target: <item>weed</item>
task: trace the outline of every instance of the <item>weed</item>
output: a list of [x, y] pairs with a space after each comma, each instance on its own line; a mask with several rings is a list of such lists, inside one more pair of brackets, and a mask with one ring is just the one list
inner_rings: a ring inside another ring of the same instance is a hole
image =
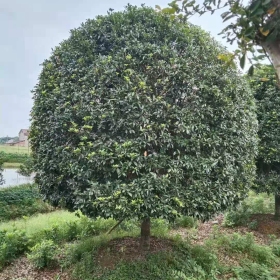
[[197, 220], [195, 218], [188, 216], [182, 216], [178, 217], [175, 221], [173, 226], [176, 228], [177, 227], [188, 228], [192, 228], [197, 226]]
[[234, 269], [233, 270], [238, 279], [254, 280], [275, 280], [278, 278], [274, 278], [271, 272], [271, 270], [264, 265], [256, 263], [252, 263], [248, 262], [242, 266]]
[[30, 250], [30, 254], [26, 254], [28, 258], [35, 267], [41, 269], [46, 267], [50, 267], [55, 265], [57, 261], [56, 257], [56, 253], [57, 247], [52, 240], [43, 240], [42, 242], [38, 243], [33, 247]]
[[4, 231], [0, 231], [0, 269], [6, 264], [10, 262], [16, 258], [21, 254], [28, 248], [29, 244], [29, 240], [27, 237], [25, 232], [20, 230], [15, 230], [14, 228], [14, 230], [10, 232]]

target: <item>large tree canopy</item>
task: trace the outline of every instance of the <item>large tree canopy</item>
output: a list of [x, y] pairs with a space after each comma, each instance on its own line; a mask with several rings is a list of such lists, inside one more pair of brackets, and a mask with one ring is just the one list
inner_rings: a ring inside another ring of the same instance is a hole
[[275, 77], [273, 74], [273, 70], [271, 66], [262, 66], [250, 80], [251, 85], [257, 101], [257, 113], [259, 124], [259, 131], [258, 133], [260, 141], [259, 146], [259, 152], [257, 160], [257, 179], [256, 190], [275, 194], [275, 216], [280, 219], [280, 128], [280, 90], [276, 84]]
[[[236, 57], [239, 57], [241, 67], [244, 68], [246, 57], [249, 58], [252, 65], [248, 72], [252, 73], [254, 65], [257, 65], [260, 60], [266, 57], [270, 59], [278, 76], [278, 83], [280, 76], [280, 0], [252, 0], [248, 1], [240, 0], [205, 0], [201, 1], [195, 0], [174, 0], [169, 4], [169, 8], [161, 10], [166, 13], [179, 13], [183, 12], [187, 17], [197, 14], [202, 15], [208, 12], [214, 13], [222, 8], [223, 12], [221, 15], [224, 21], [229, 23], [221, 32], [229, 43], [237, 42], [238, 48], [232, 55], [221, 55], [220, 58], [230, 62]], [[252, 54], [248, 56], [248, 53]]]
[[142, 219], [162, 217], [171, 220], [181, 213], [206, 219], [238, 202], [248, 190], [254, 178], [254, 159], [256, 152], [256, 134], [257, 126], [254, 100], [248, 85], [236, 70], [227, 67], [217, 57], [224, 49], [200, 28], [193, 26], [181, 19], [155, 12], [152, 8], [128, 6], [124, 12], [111, 13], [88, 21], [72, 31], [70, 37], [53, 50], [52, 56], [43, 63], [43, 69], [34, 92], [34, 106], [32, 110], [32, 123], [30, 136], [37, 175], [36, 180], [42, 193], [53, 204], [63, 203], [70, 209], [80, 209], [89, 216], [121, 219], [135, 217]]

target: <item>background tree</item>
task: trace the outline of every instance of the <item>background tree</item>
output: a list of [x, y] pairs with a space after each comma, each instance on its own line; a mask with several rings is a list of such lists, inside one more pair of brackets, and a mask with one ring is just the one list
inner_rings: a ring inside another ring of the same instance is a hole
[[28, 157], [23, 164], [20, 165], [18, 170], [17, 171], [20, 175], [28, 177], [30, 177], [34, 171], [34, 166], [33, 159], [32, 157]]
[[[226, 11], [221, 14], [223, 21], [230, 22], [221, 32], [229, 43], [237, 42], [238, 48], [233, 54], [227, 55], [221, 55], [220, 58], [228, 62], [233, 62], [234, 57], [239, 57], [241, 67], [244, 68], [246, 57], [253, 63], [248, 73], [252, 74], [255, 65], [263, 58], [268, 57], [276, 71], [279, 81], [280, 73], [280, 0], [255, 0], [249, 1], [237, 0], [205, 0], [201, 1], [193, 0], [176, 0], [169, 4], [169, 8], [161, 10], [166, 13], [178, 13], [182, 12], [188, 17], [197, 14], [202, 15], [207, 12], [214, 14], [217, 10], [223, 9]], [[249, 52], [251, 55], [247, 55]]]
[[247, 192], [254, 178], [255, 169], [254, 160], [257, 145], [256, 138], [257, 125], [254, 100], [247, 83], [235, 69], [227, 67], [217, 56], [226, 51], [206, 33], [199, 28], [186, 23], [184, 19], [174, 18], [146, 7], [137, 8], [129, 5], [124, 12], [113, 13], [90, 20], [71, 32], [70, 38], [62, 42], [45, 62], [37, 85], [34, 90], [34, 103], [30, 136], [36, 172], [36, 180], [43, 195], [54, 205], [61, 203], [70, 210], [79, 209], [88, 216], [120, 219], [138, 218], [141, 222], [142, 249], [149, 247], [150, 218], [174, 219], [180, 214], [195, 216], [204, 220], [238, 202]]
[[257, 160], [257, 180], [255, 188], [258, 192], [262, 192], [273, 193], [275, 196], [275, 216], [278, 220], [280, 217], [280, 128], [280, 91], [276, 83], [273, 67], [265, 65], [256, 71], [254, 77], [250, 79], [250, 82], [256, 97], [257, 103], [257, 113], [259, 124], [259, 131], [258, 133], [260, 141], [259, 148], [259, 152]]
[[3, 178], [3, 167], [2, 169], [3, 162], [0, 157], [0, 185], [4, 184], [5, 182]]

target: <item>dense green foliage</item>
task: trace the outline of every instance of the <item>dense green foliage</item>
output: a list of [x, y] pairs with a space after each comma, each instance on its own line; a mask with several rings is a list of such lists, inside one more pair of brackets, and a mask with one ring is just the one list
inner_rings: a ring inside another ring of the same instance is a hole
[[23, 164], [20, 165], [18, 171], [17, 171], [20, 175], [28, 177], [31, 176], [34, 171], [34, 166], [33, 159], [32, 157], [28, 157]]
[[55, 265], [57, 260], [56, 257], [56, 253], [57, 245], [51, 240], [43, 240], [42, 242], [38, 243], [30, 249], [31, 253], [27, 255], [32, 264], [37, 268], [41, 269], [46, 267], [50, 267]]
[[0, 184], [1, 186], [4, 182], [3, 175], [3, 170], [2, 166], [4, 162], [0, 156]]
[[259, 152], [257, 160], [257, 184], [256, 189], [261, 192], [265, 192], [278, 194], [280, 190], [280, 115], [280, 91], [276, 83], [273, 68], [270, 66], [264, 66], [255, 73], [254, 77], [249, 79], [257, 101], [257, 115], [259, 123], [259, 131], [258, 133], [260, 141], [259, 146]]
[[223, 21], [229, 24], [221, 30], [220, 34], [231, 44], [236, 43], [237, 49], [232, 53], [225, 56], [221, 54], [220, 58], [228, 62], [233, 62], [237, 56], [240, 61], [240, 66], [244, 68], [246, 59], [250, 60], [251, 66], [249, 69], [249, 75], [253, 74], [254, 66], [259, 66], [259, 61], [265, 58], [269, 58], [280, 80], [280, 70], [279, 59], [280, 51], [279, 47], [280, 31], [280, 4], [279, 0], [252, 0], [248, 1], [238, 0], [205, 0], [201, 1], [191, 0], [174, 0], [170, 3], [168, 8], [162, 9], [156, 5], [157, 9], [165, 13], [173, 14], [177, 13], [184, 14], [187, 18], [196, 14], [201, 16], [206, 13], [216, 14], [214, 12], [222, 10], [221, 17]]
[[50, 211], [51, 207], [46, 203], [42, 201], [41, 196], [38, 189], [35, 185], [25, 184], [20, 186], [5, 188], [0, 189], [0, 221], [3, 221], [18, 218], [25, 216], [31, 215], [37, 213], [42, 213]]
[[24, 163], [30, 156], [28, 154], [20, 153], [10, 153], [0, 152], [0, 158], [3, 162], [14, 163]]
[[43, 69], [34, 92], [34, 106], [32, 110], [32, 126], [30, 135], [37, 174], [36, 180], [43, 195], [54, 205], [61, 203], [70, 209], [78, 208], [91, 217], [112, 217], [118, 219], [135, 217], [141, 219], [147, 217], [173, 219], [180, 213], [207, 219], [217, 212], [237, 203], [247, 192], [254, 177], [254, 158], [256, 151], [256, 132], [257, 128], [254, 100], [246, 82], [236, 70], [226, 67], [217, 57], [224, 49], [207, 34], [199, 28], [186, 23], [183, 19], [174, 18], [145, 7], [140, 8], [129, 6], [124, 12], [111, 13], [86, 22], [80, 27], [71, 31], [71, 37], [60, 44], [43, 64]]

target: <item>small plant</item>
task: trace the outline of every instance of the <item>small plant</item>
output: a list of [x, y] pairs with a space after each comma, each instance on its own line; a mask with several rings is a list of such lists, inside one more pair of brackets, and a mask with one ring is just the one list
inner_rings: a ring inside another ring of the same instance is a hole
[[197, 225], [197, 220], [192, 217], [188, 216], [181, 216], [177, 218], [174, 224], [175, 227], [190, 228], [196, 227]]
[[223, 223], [223, 225], [227, 227], [242, 226], [247, 225], [247, 224], [249, 221], [252, 214], [247, 204], [242, 203], [235, 211], [233, 210], [229, 211], [225, 216]]
[[263, 265], [255, 263], [246, 263], [248, 264], [244, 264], [242, 267], [238, 267], [233, 270], [238, 279], [254, 280], [275, 280], [277, 279], [273, 277], [269, 268]]
[[248, 228], [252, 230], [256, 230], [258, 227], [258, 221], [256, 220], [254, 220], [248, 223]]
[[43, 240], [42, 242], [38, 243], [33, 247], [32, 246], [30, 254], [27, 254], [28, 259], [30, 260], [35, 267], [41, 269], [45, 267], [50, 267], [55, 265], [57, 261], [56, 254], [57, 247], [52, 240]]
[[2, 267], [16, 258], [21, 254], [27, 249], [29, 244], [29, 240], [26, 235], [25, 231], [15, 230], [14, 230], [10, 232], [4, 231], [0, 231], [0, 268]]
[[280, 257], [280, 239], [279, 241], [275, 235], [271, 235], [270, 238], [270, 247], [272, 250], [273, 254], [277, 256], [278, 257]]

